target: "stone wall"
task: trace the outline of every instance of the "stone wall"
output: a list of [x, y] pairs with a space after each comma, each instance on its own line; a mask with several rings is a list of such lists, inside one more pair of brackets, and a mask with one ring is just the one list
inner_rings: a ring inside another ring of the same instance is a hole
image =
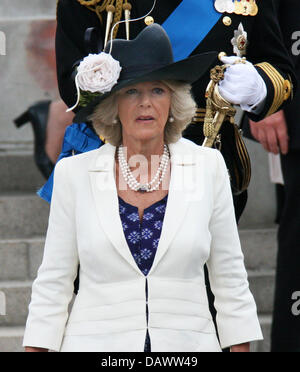
[[56, 25], [55, 18], [55, 0], [1, 0], [0, 9], [0, 29], [6, 36], [6, 55], [0, 55], [0, 84], [2, 92], [1, 97], [0, 136], [0, 148], [19, 148], [23, 145], [32, 145], [33, 138], [30, 126], [26, 126], [18, 130], [13, 125], [12, 120], [27, 108], [31, 104], [37, 100], [48, 98], [54, 98], [58, 96], [57, 88], [54, 46], [54, 38]]

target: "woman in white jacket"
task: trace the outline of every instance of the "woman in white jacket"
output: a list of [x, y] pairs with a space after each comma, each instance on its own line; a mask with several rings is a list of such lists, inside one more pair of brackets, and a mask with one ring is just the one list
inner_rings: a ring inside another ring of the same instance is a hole
[[[93, 99], [83, 110], [91, 116], [97, 134], [104, 137], [107, 143], [96, 150], [60, 160], [55, 167], [53, 193], [43, 261], [32, 289], [32, 296], [23, 344], [27, 351], [96, 351], [100, 352], [131, 351], [215, 352], [227, 347], [236, 352], [249, 351], [249, 341], [262, 339], [254, 300], [249, 290], [235, 219], [228, 173], [223, 158], [218, 151], [201, 147], [181, 138], [181, 133], [195, 114], [195, 104], [190, 94], [190, 84], [199, 79], [215, 60], [215, 53], [201, 54], [174, 64], [169, 39], [161, 27], [155, 24], [148, 27], [133, 41], [115, 40], [111, 51], [109, 44], [105, 53], [89, 57], [80, 64], [76, 81], [82, 91], [94, 89], [98, 92], [87, 96]], [[204, 264], [207, 264], [217, 312], [218, 339], [208, 305], [204, 276]], [[80, 286], [70, 314], [67, 309], [72, 299], [73, 283], [80, 263]]]

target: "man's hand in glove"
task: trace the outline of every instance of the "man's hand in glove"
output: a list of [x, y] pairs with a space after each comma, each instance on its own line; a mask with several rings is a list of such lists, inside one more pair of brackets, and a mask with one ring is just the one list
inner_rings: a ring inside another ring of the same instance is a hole
[[253, 64], [247, 61], [240, 64], [241, 58], [234, 56], [230, 57], [222, 57], [221, 61], [225, 64], [229, 65], [224, 74], [224, 79], [219, 84], [219, 91], [223, 98], [235, 105], [240, 105], [241, 109], [248, 112], [259, 113], [262, 109], [262, 107], [267, 95], [267, 89], [266, 84], [253, 65]]

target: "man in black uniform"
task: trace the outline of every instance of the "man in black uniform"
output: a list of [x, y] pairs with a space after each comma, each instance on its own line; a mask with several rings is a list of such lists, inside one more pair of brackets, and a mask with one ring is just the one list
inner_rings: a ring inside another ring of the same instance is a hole
[[[232, 3], [232, 0], [206, 0], [207, 4], [203, 1], [193, 1], [187, 4], [186, 0], [158, 0], [150, 18], [149, 22], [153, 21], [163, 25], [168, 33], [175, 45], [189, 45], [184, 52], [178, 51], [178, 58], [213, 50], [226, 53], [229, 57], [235, 53], [254, 64], [266, 87], [266, 97], [258, 109], [249, 106], [249, 117], [256, 121], [260, 120], [276, 111], [286, 102], [290, 100], [293, 83], [293, 68], [282, 42], [274, 11], [272, 0], [264, 0], [256, 4], [255, 0]], [[61, 97], [70, 108], [76, 101], [77, 96], [74, 82], [75, 68], [88, 53], [100, 52], [106, 35], [107, 15], [106, 5], [113, 2], [104, 0], [87, 1], [83, 0], [58, 0], [56, 46], [58, 80]], [[184, 136], [198, 144], [203, 144], [203, 123], [206, 103], [205, 98], [205, 90], [209, 81], [208, 75], [193, 85], [193, 93], [197, 104], [199, 108], [197, 117], [185, 131]], [[229, 169], [231, 170], [232, 154], [230, 147], [234, 136], [232, 123], [224, 122], [222, 130], [222, 153]], [[148, 13], [153, 6], [154, 0], [145, 0], [141, 1], [131, 0], [131, 18], [140, 17]], [[246, 191], [240, 195], [234, 197], [237, 222], [246, 204]], [[115, 20], [124, 19], [122, 7], [126, 8], [127, 0], [114, 0], [115, 12], [113, 16]], [[93, 44], [87, 42], [87, 28], [97, 28], [99, 37], [103, 42]], [[147, 25], [142, 21], [130, 23], [130, 39], [134, 38]], [[121, 24], [115, 35], [119, 38], [126, 38], [125, 24]], [[241, 84], [245, 83], [246, 89], [248, 77], [244, 76], [241, 80]], [[237, 86], [235, 96], [241, 94]], [[184, 27], [188, 19], [188, 28]], [[174, 31], [174, 41], [171, 37]], [[221, 64], [217, 59], [215, 64]]]
[[[300, 91], [295, 94], [294, 100], [281, 111], [258, 123], [251, 122], [251, 131], [255, 139], [259, 141], [268, 152], [275, 153], [281, 152], [281, 163], [284, 182], [284, 197], [279, 221], [277, 266], [271, 342], [271, 352], [300, 352], [300, 308], [299, 304], [300, 294], [300, 170]], [[295, 64], [298, 81], [300, 81], [300, 0], [274, 0], [284, 41]], [[272, 136], [267, 136], [267, 131], [272, 131]]]

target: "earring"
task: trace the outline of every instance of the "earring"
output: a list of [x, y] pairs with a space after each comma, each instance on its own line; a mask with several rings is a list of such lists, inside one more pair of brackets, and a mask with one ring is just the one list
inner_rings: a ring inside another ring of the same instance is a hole
[[118, 119], [116, 117], [113, 121], [113, 124], [118, 124]]
[[172, 123], [175, 121], [174, 117], [170, 116], [169, 118], [169, 122]]

